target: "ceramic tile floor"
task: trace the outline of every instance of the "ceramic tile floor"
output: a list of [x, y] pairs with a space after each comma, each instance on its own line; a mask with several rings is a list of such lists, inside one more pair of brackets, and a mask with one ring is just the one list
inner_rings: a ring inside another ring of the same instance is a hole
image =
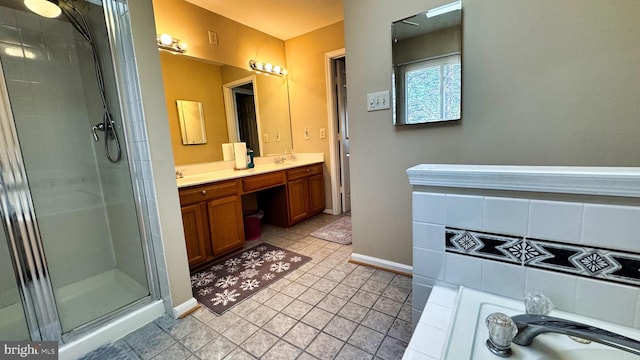
[[108, 346], [99, 349], [85, 356], [85, 360], [106, 359], [202, 360], [217, 359], [343, 359], [347, 360], [368, 359], [396, 360], [401, 358], [412, 334], [411, 315], [411, 278], [347, 262], [352, 250], [351, 245], [341, 245], [308, 236], [316, 229], [339, 218], [335, 216], [322, 214], [288, 229], [264, 226], [261, 240], [247, 242], [247, 248], [264, 241], [312, 257], [311, 261], [299, 269], [259, 292], [220, 316], [203, 307], [185, 318], [176, 320], [166, 315], [143, 327]]

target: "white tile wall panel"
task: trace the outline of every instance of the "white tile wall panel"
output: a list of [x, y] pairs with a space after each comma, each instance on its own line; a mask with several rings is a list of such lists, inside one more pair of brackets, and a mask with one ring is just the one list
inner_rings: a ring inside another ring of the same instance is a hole
[[638, 301], [639, 289], [635, 287], [610, 283], [583, 278], [577, 281], [575, 313], [586, 315], [606, 321], [627, 326], [634, 326], [636, 308]]
[[413, 215], [414, 221], [436, 224], [445, 224], [445, 194], [414, 192], [412, 197]]
[[446, 265], [445, 272], [445, 281], [454, 284], [470, 287], [476, 289], [480, 289], [482, 284], [482, 260], [474, 257], [446, 253], [445, 261]]
[[439, 280], [444, 280], [444, 262], [445, 252], [439, 252], [418, 248], [414, 248], [413, 255], [413, 272], [414, 274]]
[[524, 267], [517, 265], [508, 264], [500, 262], [488, 260], [483, 260], [482, 273], [482, 290], [503, 296], [513, 298], [522, 298], [524, 295], [525, 273]]
[[443, 241], [445, 229], [444, 225], [437, 225], [418, 222], [414, 221], [413, 224], [413, 243], [414, 247], [443, 252], [445, 251], [445, 246]]
[[578, 277], [551, 271], [528, 268], [526, 271], [526, 280], [525, 293], [538, 291], [541, 292], [551, 299], [554, 304], [554, 307], [565, 311], [571, 312], [575, 311], [576, 291]]
[[529, 237], [573, 243], [578, 243], [580, 238], [583, 208], [583, 203], [551, 201], [531, 200], [530, 209], [528, 235]]
[[484, 198], [480, 196], [452, 195], [447, 194], [445, 205], [446, 212], [445, 219], [445, 224], [450, 227], [455, 227], [459, 228], [481, 230], [482, 226], [483, 216]]
[[640, 207], [611, 205], [589, 204], [585, 204], [583, 221], [582, 226], [582, 236], [580, 244], [640, 252]]
[[520, 235], [522, 236], [526, 235], [529, 215], [529, 200], [508, 198], [486, 197], [484, 207], [483, 231], [492, 232], [502, 234]]

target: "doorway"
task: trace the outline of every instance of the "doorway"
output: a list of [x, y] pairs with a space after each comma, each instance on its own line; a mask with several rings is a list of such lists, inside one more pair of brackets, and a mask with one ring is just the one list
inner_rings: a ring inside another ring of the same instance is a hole
[[257, 156], [261, 156], [262, 140], [259, 134], [261, 133], [260, 120], [257, 110], [258, 104], [255, 76], [251, 76], [230, 83], [224, 84], [223, 89], [229, 142], [245, 142], [248, 149], [252, 149]]
[[329, 118], [330, 145], [331, 173], [332, 207], [334, 216], [351, 211], [350, 170], [349, 122], [347, 100], [346, 69], [346, 60], [344, 48], [330, 53], [325, 54], [325, 62], [327, 77], [327, 90]]

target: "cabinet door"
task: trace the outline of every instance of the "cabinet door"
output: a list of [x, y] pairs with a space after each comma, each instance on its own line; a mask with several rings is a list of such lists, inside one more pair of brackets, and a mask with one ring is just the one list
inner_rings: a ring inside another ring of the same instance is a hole
[[310, 213], [311, 215], [319, 213], [324, 211], [325, 206], [324, 183], [324, 178], [322, 174], [317, 175], [313, 175], [308, 178]]
[[305, 219], [309, 216], [309, 194], [307, 177], [287, 182], [288, 184], [289, 219], [291, 225]]
[[230, 196], [214, 200], [208, 202], [208, 213], [209, 225], [214, 257], [221, 254], [244, 246], [244, 231], [241, 200], [239, 196]]
[[191, 205], [181, 207], [185, 239], [189, 266], [193, 267], [206, 261], [211, 258], [211, 250], [207, 225], [204, 220], [206, 215], [206, 208], [203, 203]]

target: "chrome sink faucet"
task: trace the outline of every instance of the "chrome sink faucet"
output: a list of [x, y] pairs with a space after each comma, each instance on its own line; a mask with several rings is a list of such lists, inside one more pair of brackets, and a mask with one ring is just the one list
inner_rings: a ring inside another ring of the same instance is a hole
[[526, 346], [530, 345], [535, 337], [541, 334], [551, 332], [573, 336], [599, 343], [635, 354], [640, 356], [640, 342], [630, 338], [596, 327], [581, 323], [545, 315], [525, 314], [514, 316], [512, 318], [518, 330], [517, 335], [513, 338], [513, 342], [519, 345]]

